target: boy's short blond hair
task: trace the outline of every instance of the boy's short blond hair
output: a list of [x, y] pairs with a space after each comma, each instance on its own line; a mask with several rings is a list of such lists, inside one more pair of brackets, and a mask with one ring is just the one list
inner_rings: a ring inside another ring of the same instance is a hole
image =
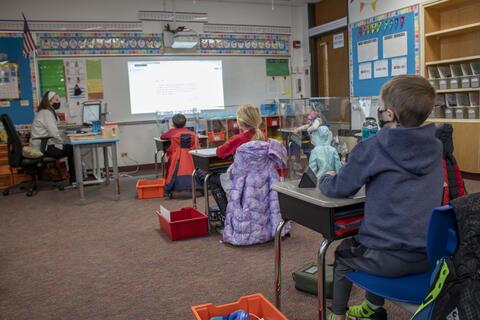
[[429, 82], [423, 77], [415, 75], [400, 75], [392, 79], [383, 85], [381, 92], [381, 98], [385, 108], [392, 109], [395, 113], [401, 126], [404, 127], [416, 127], [421, 125], [427, 118], [432, 111], [435, 101], [435, 90]]

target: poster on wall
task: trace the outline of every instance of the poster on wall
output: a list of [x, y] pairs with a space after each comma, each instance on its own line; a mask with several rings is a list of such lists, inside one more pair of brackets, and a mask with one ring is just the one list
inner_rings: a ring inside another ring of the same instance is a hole
[[377, 39], [370, 39], [358, 42], [357, 47], [357, 52], [358, 62], [362, 62], [376, 60], [378, 59], [378, 44]]
[[335, 49], [339, 48], [343, 48], [344, 46], [344, 36], [343, 31], [342, 33], [334, 34], [333, 37], [333, 48]]
[[388, 35], [383, 37], [383, 57], [388, 58], [400, 56], [406, 56], [408, 53], [408, 43], [407, 32], [403, 31], [395, 34]]
[[374, 62], [374, 78], [377, 78], [388, 77], [389, 73], [388, 68], [388, 60], [378, 60]]
[[377, 96], [383, 84], [392, 77], [403, 74], [420, 74], [419, 29], [419, 5], [414, 5], [357, 22], [349, 25], [350, 84], [351, 96]]
[[38, 64], [40, 83], [40, 96], [44, 94], [48, 91], [53, 91], [57, 93], [60, 97], [66, 97], [65, 83], [64, 68], [63, 60], [39, 60]]
[[371, 79], [372, 77], [372, 66], [371, 62], [367, 62], [363, 63], [360, 63], [359, 66], [359, 78], [360, 80], [364, 80]]
[[65, 69], [65, 73], [67, 93], [69, 109], [69, 115], [72, 120], [75, 121], [82, 115], [82, 103], [88, 100], [87, 90], [87, 86], [86, 65], [85, 60], [81, 59], [74, 59], [70, 60], [64, 60]]
[[87, 82], [88, 100], [99, 100], [103, 99], [103, 83], [102, 79], [101, 60], [87, 60], [86, 63], [87, 78]]
[[19, 81], [18, 74], [18, 64], [10, 62], [0, 62], [0, 100], [14, 100], [20, 98]]
[[391, 74], [392, 76], [396, 76], [400, 75], [407, 74], [407, 57], [402, 57], [400, 58], [396, 58], [391, 60], [392, 65], [391, 68]]
[[23, 32], [0, 32], [0, 67], [1, 71], [0, 78], [0, 108], [2, 108], [0, 112], [9, 115], [15, 126], [21, 126], [30, 125], [34, 117], [34, 108], [38, 106], [37, 87], [37, 74], [35, 69], [33, 56], [26, 58], [23, 54]]

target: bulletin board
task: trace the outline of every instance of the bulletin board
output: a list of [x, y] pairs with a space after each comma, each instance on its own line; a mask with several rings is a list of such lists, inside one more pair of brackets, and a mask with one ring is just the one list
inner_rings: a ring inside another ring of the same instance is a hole
[[419, 29], [419, 5], [414, 5], [354, 23], [349, 25], [350, 77], [350, 90], [352, 96], [378, 96], [382, 85], [394, 76], [402, 74], [420, 74]]
[[35, 76], [32, 72], [33, 68], [33, 59], [24, 57], [22, 52], [23, 48], [23, 37], [22, 33], [0, 33], [0, 61], [6, 61], [17, 66], [17, 77], [19, 94], [17, 99], [5, 99], [0, 102], [0, 114], [8, 114], [16, 125], [27, 124], [31, 124], [34, 116], [34, 106], [36, 103], [36, 96], [32, 88], [34, 88]]

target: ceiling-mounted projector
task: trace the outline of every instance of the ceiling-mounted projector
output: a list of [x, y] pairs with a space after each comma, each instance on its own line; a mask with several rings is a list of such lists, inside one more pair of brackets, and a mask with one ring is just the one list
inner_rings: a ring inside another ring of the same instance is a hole
[[199, 43], [199, 38], [197, 34], [193, 32], [187, 31], [175, 32], [168, 31], [164, 31], [164, 41], [165, 47], [170, 47], [176, 49], [190, 49], [195, 47]]

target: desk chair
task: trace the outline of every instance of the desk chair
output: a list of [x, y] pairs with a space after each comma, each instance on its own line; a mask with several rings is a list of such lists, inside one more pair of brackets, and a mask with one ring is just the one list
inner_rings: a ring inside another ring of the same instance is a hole
[[[25, 170], [32, 178], [28, 183], [26, 194], [28, 197], [32, 196], [34, 191], [38, 189], [38, 178], [42, 171], [46, 163], [55, 162], [56, 159], [47, 157], [33, 158], [25, 158], [22, 153], [23, 146], [20, 138], [10, 118], [7, 114], [1, 114], [0, 119], [7, 134], [8, 140], [8, 161], [10, 168], [20, 168]], [[44, 153], [46, 149], [47, 142], [51, 137], [46, 137], [42, 138], [38, 138], [41, 140], [41, 152]], [[10, 190], [17, 187], [21, 187], [23, 183], [13, 185], [3, 190], [3, 195], [5, 196], [9, 194]]]
[[433, 209], [429, 222], [427, 238], [427, 254], [430, 265], [430, 270], [424, 273], [395, 278], [385, 278], [360, 271], [352, 272], [345, 277], [350, 281], [365, 290], [389, 300], [407, 304], [420, 305], [430, 289], [430, 283], [432, 274], [438, 260], [446, 256], [454, 254], [457, 248], [458, 237], [457, 236], [456, 221], [453, 208], [449, 205]]

